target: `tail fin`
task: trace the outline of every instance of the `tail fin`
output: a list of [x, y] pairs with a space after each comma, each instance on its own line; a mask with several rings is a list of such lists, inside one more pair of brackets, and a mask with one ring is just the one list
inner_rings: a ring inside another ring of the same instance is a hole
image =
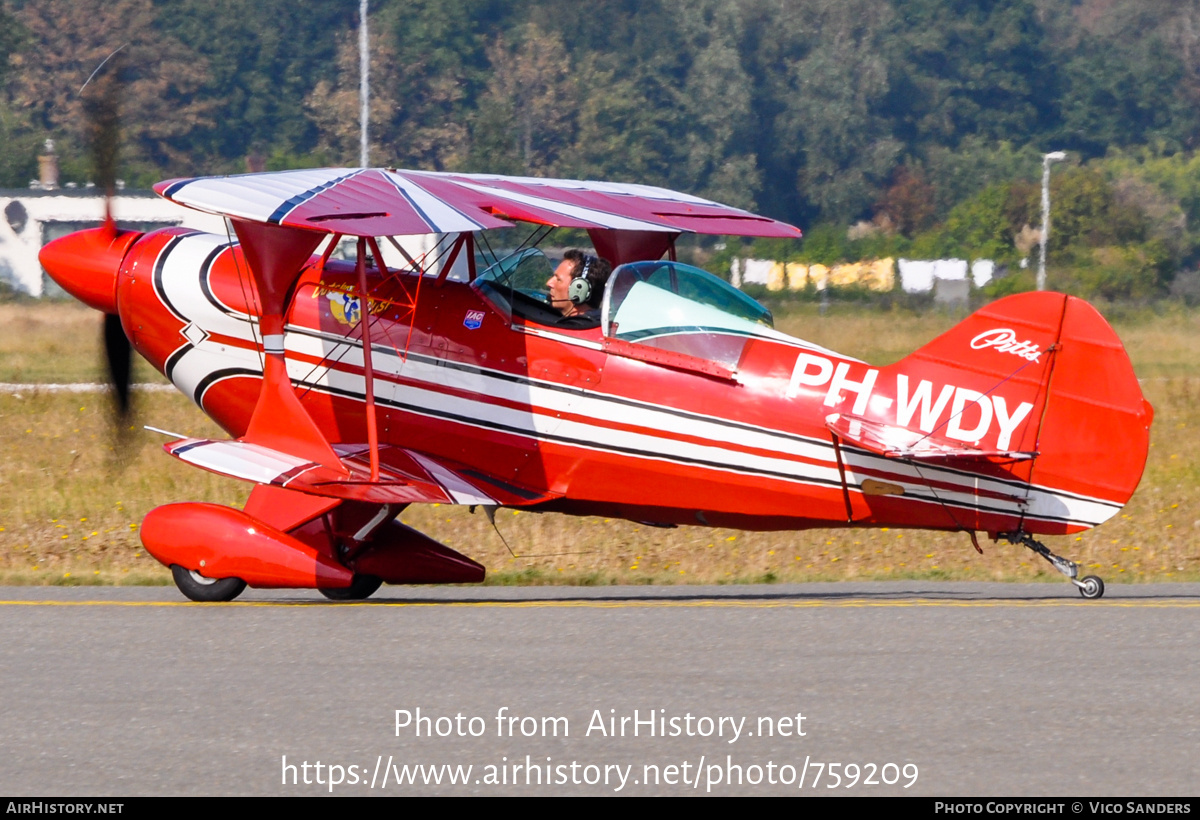
[[[881, 418], [860, 420], [876, 441], [863, 445], [884, 453], [878, 442], [890, 438], [906, 448], [886, 455], [962, 467], [985, 476], [1028, 482], [1035, 490], [1030, 497], [1051, 496], [1079, 513], [1045, 513], [1043, 524], [1028, 523], [1029, 532], [1070, 532], [1104, 521], [1129, 499], [1141, 479], [1148, 451], [1153, 409], [1143, 397], [1131, 363], [1117, 335], [1097, 311], [1080, 298], [1037, 291], [1008, 297], [981, 309], [938, 338], [880, 373], [879, 385], [895, 385], [894, 404]], [[1040, 517], [1036, 502], [1017, 520], [1019, 526]]]

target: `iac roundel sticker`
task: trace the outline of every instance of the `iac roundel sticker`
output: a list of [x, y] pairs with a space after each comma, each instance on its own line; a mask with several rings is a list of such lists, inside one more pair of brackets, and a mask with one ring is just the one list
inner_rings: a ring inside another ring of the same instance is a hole
[[465, 315], [463, 323], [466, 328], [474, 330], [481, 327], [485, 313], [483, 310], [469, 310]]

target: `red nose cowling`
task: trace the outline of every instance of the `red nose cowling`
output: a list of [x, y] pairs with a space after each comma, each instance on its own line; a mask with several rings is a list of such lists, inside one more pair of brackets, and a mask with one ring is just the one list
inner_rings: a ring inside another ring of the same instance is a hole
[[138, 232], [117, 230], [108, 226], [76, 232], [55, 240], [43, 247], [39, 254], [40, 263], [54, 281], [70, 294], [94, 309], [110, 314], [117, 314], [116, 293], [119, 268], [128, 249], [142, 234]]

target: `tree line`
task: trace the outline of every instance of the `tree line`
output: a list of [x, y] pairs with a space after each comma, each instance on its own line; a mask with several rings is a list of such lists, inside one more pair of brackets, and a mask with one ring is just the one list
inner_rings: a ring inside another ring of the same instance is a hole
[[[985, 255], [1016, 262], [1038, 221], [1033, 200], [1043, 151], [1065, 150], [1072, 158], [1054, 179], [1079, 213], [1080, 227], [1055, 235], [1061, 259], [1093, 269], [1139, 265], [1138, 287], [1168, 288], [1175, 271], [1195, 264], [1197, 243], [1192, 240], [1200, 183], [1194, 160], [1200, 121], [1200, 0], [594, 0], [586, 5], [533, 0], [371, 0], [371, 155], [373, 164], [412, 168], [609, 179], [666, 185], [812, 227], [805, 254], [853, 256], [873, 250]], [[137, 187], [171, 176], [358, 163], [358, 2], [267, 0], [1, 0], [0, 19], [0, 185], [20, 187], [36, 176], [36, 158], [46, 138], [56, 139], [64, 179], [86, 183], [89, 173], [78, 88], [111, 51], [125, 45], [123, 178]]]

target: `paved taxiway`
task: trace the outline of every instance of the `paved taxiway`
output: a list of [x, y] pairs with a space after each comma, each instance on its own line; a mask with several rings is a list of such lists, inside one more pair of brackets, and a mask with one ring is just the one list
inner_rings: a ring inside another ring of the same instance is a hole
[[[695, 588], [386, 588], [362, 605], [330, 604], [314, 593], [248, 591], [234, 605], [188, 605], [173, 588], [0, 588], [1, 793], [31, 795], [251, 794], [327, 793], [332, 770], [335, 794], [606, 793], [643, 794], [704, 793], [713, 778], [743, 777], [742, 785], [713, 784], [712, 793], [829, 794], [830, 777], [817, 764], [842, 763], [842, 794], [1035, 795], [1195, 795], [1200, 733], [1200, 585], [1111, 586], [1104, 600], [1086, 603], [1066, 584], [1011, 585], [907, 582], [899, 583]], [[597, 717], [634, 717], [678, 718], [679, 737], [640, 736], [609, 737], [588, 729]], [[413, 764], [473, 766], [466, 785], [395, 785]], [[417, 738], [409, 726], [397, 734], [395, 712], [464, 719], [427, 725], [450, 735]], [[558, 736], [520, 735], [534, 724], [496, 722], [501, 707], [506, 717], [562, 718]], [[915, 786], [864, 785], [873, 764], [878, 779], [917, 766]], [[859, 764], [859, 783], [846, 789], [846, 764]], [[722, 717], [745, 720], [735, 741]], [[805, 788], [777, 781], [798, 778], [807, 759]]]

